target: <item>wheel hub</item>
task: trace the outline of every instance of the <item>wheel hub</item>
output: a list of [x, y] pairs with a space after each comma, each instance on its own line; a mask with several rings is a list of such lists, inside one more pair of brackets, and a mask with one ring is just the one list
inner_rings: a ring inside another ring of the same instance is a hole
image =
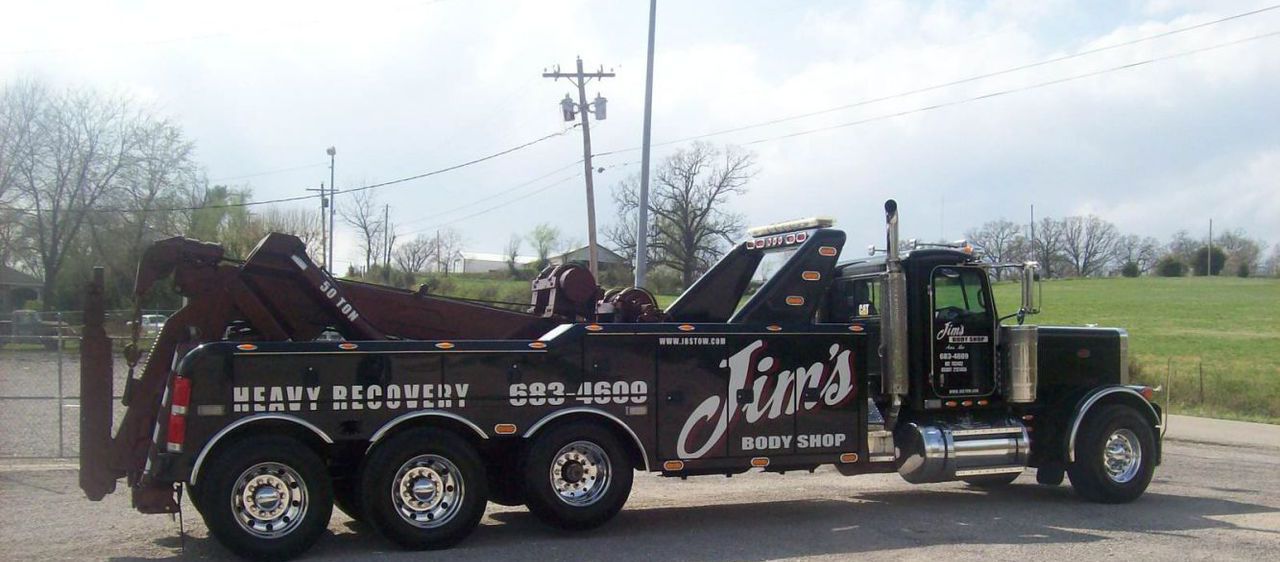
[[1132, 480], [1137, 474], [1141, 466], [1142, 458], [1141, 444], [1134, 433], [1128, 429], [1121, 428], [1113, 431], [1104, 444], [1103, 459], [1104, 469], [1107, 475], [1112, 481], [1123, 484]]
[[277, 462], [265, 462], [251, 466], [241, 474], [232, 493], [231, 507], [240, 526], [249, 533], [264, 538], [273, 538], [285, 535], [294, 530], [302, 520], [308, 506], [308, 494], [301, 476], [291, 467]]
[[554, 456], [550, 472], [550, 482], [559, 499], [567, 504], [580, 507], [593, 504], [603, 497], [611, 481], [611, 472], [609, 458], [602, 448], [594, 443], [586, 441], [576, 441], [565, 446]]
[[397, 512], [406, 522], [421, 528], [433, 528], [444, 524], [454, 516], [460, 507], [465, 484], [457, 467], [449, 460], [438, 455], [426, 454], [412, 458], [401, 466], [392, 482], [392, 500]]

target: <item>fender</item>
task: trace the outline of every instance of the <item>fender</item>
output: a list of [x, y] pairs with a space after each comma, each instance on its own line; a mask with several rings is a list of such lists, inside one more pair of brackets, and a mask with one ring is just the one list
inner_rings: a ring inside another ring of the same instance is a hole
[[1077, 404], [1070, 421], [1070, 428], [1066, 445], [1067, 446], [1066, 457], [1069, 463], [1075, 461], [1075, 446], [1078, 430], [1089, 410], [1105, 397], [1118, 394], [1123, 395], [1130, 395], [1140, 401], [1148, 407], [1144, 412], [1149, 414], [1149, 420], [1152, 424], [1155, 431], [1156, 453], [1157, 464], [1159, 463], [1160, 435], [1161, 423], [1159, 414], [1154, 406], [1132, 386], [1118, 385], [1113, 385], [1096, 388], [1085, 394]]
[[530, 427], [523, 436], [526, 439], [533, 436], [538, 430], [553, 420], [566, 415], [584, 413], [602, 417], [611, 421], [625, 430], [630, 436], [640, 451], [646, 472], [650, 471], [649, 456], [642, 442], [632, 429], [620, 419], [614, 415], [599, 409], [588, 407], [575, 407], [556, 411], [544, 417]]
[[249, 424], [264, 421], [284, 421], [298, 425], [311, 431], [327, 444], [335, 443], [330, 436], [313, 424], [300, 418], [288, 414], [270, 413], [263, 413], [242, 418], [230, 424], [217, 432], [201, 450], [195, 460], [189, 482], [195, 486], [198, 476], [203, 463], [209, 453], [221, 439], [236, 429]]
[[395, 427], [410, 420], [422, 417], [441, 417], [454, 420], [465, 425], [475, 432], [482, 439], [490, 438], [479, 426], [464, 417], [450, 412], [435, 410], [422, 410], [403, 414], [386, 423], [371, 436], [369, 446], [365, 454], [374, 447], [374, 445]]

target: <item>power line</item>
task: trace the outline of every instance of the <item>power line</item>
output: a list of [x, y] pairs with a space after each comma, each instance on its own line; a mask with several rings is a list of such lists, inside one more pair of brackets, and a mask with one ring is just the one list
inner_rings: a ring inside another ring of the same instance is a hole
[[[505, 207], [546, 191], [554, 187], [558, 186], [582, 176], [583, 172], [578, 172], [561, 178], [556, 181], [541, 187], [530, 192], [476, 212], [425, 228], [411, 231], [405, 234], [407, 235], [418, 234], [431, 231], [482, 215], [500, 208]], [[578, 165], [576, 161], [573, 165]]]
[[416, 223], [446, 215], [492, 200], [520, 189], [563, 171], [568, 168], [576, 166], [582, 163], [582, 159], [571, 163], [511, 187], [474, 201], [450, 209], [419, 217], [400, 224], [403, 226]]
[[246, 174], [233, 176], [228, 176], [208, 180], [212, 183], [224, 181], [257, 177], [307, 169], [327, 165], [327, 162], [318, 162], [315, 163], [292, 167], [275, 169], [271, 170]]
[[[1179, 34], [1280, 9], [1280, 3], [1217, 19], [1109, 45], [1098, 47], [1009, 68], [877, 97], [860, 100], [837, 106], [704, 133], [652, 144], [656, 147], [682, 143], [705, 138], [749, 130], [864, 106], [927, 92], [1048, 65]], [[640, 146], [596, 153], [592, 156], [600, 157], [640, 150]]]
[[791, 138], [883, 120], [959, 105], [967, 103], [1069, 82], [1113, 72], [1135, 68], [1159, 62], [1273, 37], [1280, 36], [1280, 31], [1273, 31], [1236, 40], [1129, 63], [1117, 66], [1014, 88], [989, 92], [982, 95], [924, 106], [902, 111], [870, 117], [853, 121], [804, 130], [777, 136], [763, 138], [743, 143], [744, 146]]
[[[442, 174], [481, 163], [527, 148], [553, 138], [566, 135], [579, 125], [575, 124], [562, 130], [510, 148], [454, 165], [398, 179], [337, 191], [337, 194], [351, 193], [384, 187]], [[185, 212], [206, 209], [214, 209], [248, 207], [315, 199], [322, 195], [304, 195], [266, 200], [210, 205], [141, 209], [109, 208], [67, 209], [64, 212], [123, 213]], [[0, 207], [4, 211], [28, 213], [36, 213], [33, 209], [14, 207]]]

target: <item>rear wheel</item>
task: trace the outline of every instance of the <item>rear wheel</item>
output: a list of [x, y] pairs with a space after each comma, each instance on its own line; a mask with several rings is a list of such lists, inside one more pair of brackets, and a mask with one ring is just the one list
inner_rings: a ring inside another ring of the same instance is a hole
[[1099, 407], [1096, 411], [1090, 412], [1081, 425], [1075, 445], [1075, 462], [1068, 464], [1067, 471], [1073, 487], [1083, 498], [1100, 503], [1125, 503], [1140, 497], [1149, 484], [1154, 472], [1155, 435], [1153, 426], [1136, 410], [1124, 405], [1112, 404]]
[[430, 428], [406, 430], [379, 445], [364, 464], [362, 483], [364, 512], [372, 526], [387, 538], [408, 549], [434, 549], [452, 546], [470, 534], [484, 514], [487, 498], [484, 469], [479, 456], [470, 444], [451, 432]]
[[327, 527], [332, 509], [332, 489], [324, 462], [313, 450], [293, 439], [281, 436], [248, 437], [221, 449], [208, 460], [208, 472], [200, 479], [198, 504], [211, 534], [230, 550], [243, 557], [259, 559], [282, 559], [296, 556], [311, 547]]
[[536, 437], [523, 466], [526, 505], [541, 520], [555, 527], [576, 530], [594, 528], [607, 522], [620, 511], [629, 496], [633, 477], [633, 464], [627, 452], [611, 432], [597, 425], [585, 424], [567, 424], [552, 429]]

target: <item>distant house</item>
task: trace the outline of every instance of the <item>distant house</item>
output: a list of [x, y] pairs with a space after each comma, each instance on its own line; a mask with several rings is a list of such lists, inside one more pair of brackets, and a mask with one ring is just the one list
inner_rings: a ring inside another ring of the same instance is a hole
[[0, 265], [0, 313], [7, 313], [24, 306], [27, 301], [40, 300], [42, 284], [39, 280], [32, 276], [7, 266]]
[[[462, 252], [461, 267], [460, 272], [465, 273], [485, 273], [497, 271], [508, 271], [508, 255], [475, 252]], [[517, 256], [515, 260], [517, 268], [537, 261], [537, 257]]]

